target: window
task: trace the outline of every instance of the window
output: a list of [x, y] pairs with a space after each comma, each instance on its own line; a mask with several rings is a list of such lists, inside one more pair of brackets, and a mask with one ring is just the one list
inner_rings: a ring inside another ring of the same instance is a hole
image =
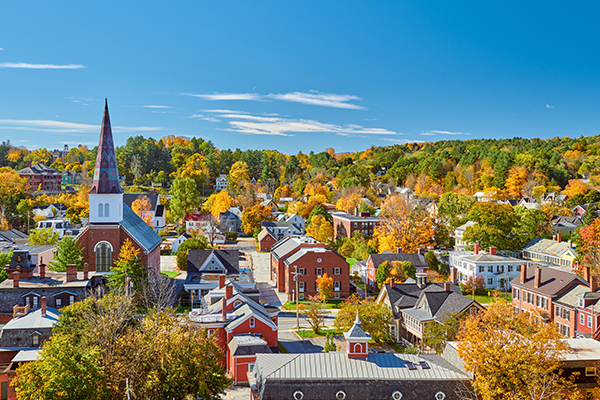
[[586, 367], [585, 374], [585, 376], [596, 376], [596, 368], [594, 367]]
[[97, 245], [96, 250], [96, 271], [101, 272], [109, 272], [111, 264], [111, 248], [108, 243], [104, 242]]
[[519, 291], [520, 293], [519, 289], [517, 289], [513, 288], [513, 298], [517, 299], [518, 301], [519, 297]]
[[323, 268], [315, 268], [315, 276], [316, 274], [318, 278], [319, 277], [323, 275]]
[[541, 306], [541, 297], [538, 295], [536, 295], [536, 306], [539, 307]]
[[334, 291], [339, 291], [337, 292], [341, 291], [341, 281], [335, 281], [334, 284]]
[[497, 267], [497, 272], [504, 272], [504, 265], [500, 265], [498, 266]]
[[32, 298], [33, 301], [32, 308], [37, 308], [38, 306], [38, 297], [34, 296]]
[[583, 313], [580, 313], [579, 316], [580, 316], [579, 321], [580, 325], [585, 325], [585, 318]]
[[75, 296], [71, 295], [70, 298], [70, 302], [69, 304], [71, 305], [75, 303]]
[[301, 293], [305, 291], [305, 287], [306, 283], [304, 282], [298, 282], [299, 290], [300, 294]]
[[248, 365], [248, 372], [252, 372], [254, 368], [255, 364], [252, 363]]
[[334, 294], [334, 298], [340, 298], [340, 293], [339, 292], [335, 292]]
[[38, 347], [39, 345], [39, 339], [40, 339], [38, 334], [33, 334], [31, 337], [32, 348], [33, 347]]
[[60, 308], [62, 304], [61, 304], [62, 302], [60, 298], [57, 298], [56, 301], [56, 307], [59, 308]]
[[557, 306], [555, 311], [555, 315], [558, 317], [562, 316], [561, 315], [561, 308]]
[[542, 308], [546, 310], [548, 310], [548, 299], [546, 298], [542, 298]]
[[300, 292], [302, 293], [299, 293], [299, 300], [304, 300], [304, 293]]
[[237, 308], [240, 307], [243, 303], [242, 301], [238, 300], [236, 300], [233, 305], [235, 307], [233, 308]]
[[563, 317], [565, 320], [570, 321], [570, 311], [566, 309], [563, 309]]
[[101, 204], [98, 204], [98, 217], [102, 217], [104, 216], [103, 213], [103, 204], [99, 203]]
[[110, 215], [109, 205], [110, 204], [106, 203], [104, 205], [104, 217], [109, 217]]
[[588, 316], [587, 326], [591, 328], [592, 326], [592, 316]]
[[518, 265], [517, 267], [517, 271], [520, 272], [521, 270], [521, 265]]
[[321, 263], [322, 261], [322, 259], [321, 258], [317, 258], [317, 263]]
[[251, 317], [253, 318], [250, 318], [249, 324], [250, 328], [255, 328], [255, 318]]
[[514, 266], [510, 265], [508, 267], [508, 272], [512, 272], [513, 271], [513, 267]]
[[336, 275], [341, 275], [341, 268], [334, 268], [333, 274]]
[[493, 283], [493, 278], [488, 278], [487, 283], [488, 285], [492, 285]]
[[484, 266], [479, 266], [479, 272], [482, 273], [484, 272]]
[[493, 266], [488, 266], [488, 272], [491, 272], [489, 273], [493, 272]]
[[298, 270], [298, 274], [301, 276], [305, 276], [306, 274], [306, 268], [299, 268]]

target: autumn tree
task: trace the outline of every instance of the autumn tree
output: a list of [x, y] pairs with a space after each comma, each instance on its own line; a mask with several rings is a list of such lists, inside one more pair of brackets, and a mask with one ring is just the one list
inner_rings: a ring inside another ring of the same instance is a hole
[[455, 341], [461, 326], [461, 322], [466, 316], [455, 313], [446, 313], [440, 322], [434, 321], [426, 324], [423, 336], [423, 344], [435, 350], [437, 354], [441, 354], [446, 346], [447, 342]]
[[479, 243], [484, 249], [494, 245], [499, 249], [503, 249], [516, 250], [520, 249], [520, 243], [515, 238], [515, 234], [513, 230], [517, 224], [519, 219], [517, 214], [511, 206], [507, 204], [501, 204], [493, 202], [477, 202], [469, 212], [468, 217], [470, 221], [477, 222], [474, 226], [467, 227], [463, 236], [464, 241], [471, 243]]
[[31, 231], [28, 238], [28, 245], [55, 245], [59, 242], [60, 238], [60, 232], [56, 231], [51, 228], [39, 228]]
[[272, 211], [270, 207], [266, 207], [261, 204], [256, 205], [243, 210], [241, 219], [242, 225], [242, 230], [247, 234], [253, 234], [259, 231], [261, 226], [262, 221], [274, 221], [275, 217], [273, 216]]
[[182, 222], [186, 215], [191, 213], [198, 208], [200, 201], [196, 188], [196, 184], [194, 180], [190, 178], [184, 178], [180, 179], [175, 179], [171, 188], [171, 192], [170, 211], [179, 225]]
[[49, 263], [50, 269], [60, 272], [65, 272], [67, 265], [77, 265], [80, 270], [83, 266], [82, 249], [79, 245], [76, 239], [72, 236], [64, 236], [57, 245], [53, 261]]
[[333, 278], [327, 276], [326, 273], [317, 279], [317, 283], [319, 292], [318, 298], [323, 302], [324, 302], [333, 297], [334, 285]]
[[417, 252], [419, 248], [427, 247], [433, 244], [433, 237], [435, 232], [433, 219], [425, 209], [402, 196], [396, 195], [388, 198], [382, 207], [381, 217], [383, 217], [380, 223], [375, 229], [374, 235], [377, 239], [379, 243], [379, 252], [387, 251], [396, 252], [399, 247], [403, 252], [410, 253]]
[[577, 195], [585, 195], [588, 191], [588, 185], [581, 180], [577, 179], [570, 179], [565, 189], [561, 193], [570, 197], [573, 197]]
[[120, 249], [119, 253], [119, 257], [110, 268], [111, 274], [108, 275], [108, 286], [114, 290], [124, 290], [128, 278], [130, 278], [134, 291], [140, 290], [142, 285], [148, 280], [148, 269], [141, 264], [140, 254], [140, 250], [135, 248], [132, 241], [128, 239], [126, 239]]
[[220, 192], [215, 194], [211, 194], [207, 200], [202, 207], [202, 212], [208, 213], [212, 214], [213, 218], [219, 219], [220, 215], [228, 210], [234, 204], [234, 200], [229, 194], [226, 190], [221, 190]]
[[524, 185], [527, 180], [528, 172], [526, 168], [522, 166], [514, 166], [509, 170], [507, 180], [506, 178], [505, 186], [508, 192], [508, 196], [514, 199], [518, 199], [521, 198]]
[[349, 330], [353, 325], [358, 311], [362, 328], [371, 335], [372, 339], [378, 342], [386, 342], [390, 340], [390, 324], [393, 320], [393, 315], [389, 308], [383, 303], [378, 303], [372, 298], [365, 300], [356, 295], [352, 295], [343, 303], [339, 312], [334, 321], [334, 325], [339, 329]]
[[313, 216], [310, 223], [306, 229], [306, 234], [312, 237], [321, 242], [325, 242], [329, 241], [333, 239], [333, 228], [332, 224], [328, 221], [321, 215], [317, 214], [318, 215]]
[[250, 181], [249, 170], [248, 164], [243, 161], [238, 161], [233, 164], [227, 177], [228, 181], [228, 189], [235, 193], [238, 189], [244, 183]]
[[152, 226], [152, 213], [151, 215], [152, 208], [150, 200], [147, 195], [140, 195], [133, 201], [132, 205], [132, 209], [144, 222], [150, 226]]
[[533, 312], [524, 312], [515, 314], [510, 303], [491, 303], [488, 309], [477, 314], [467, 317], [458, 334], [458, 354], [465, 363], [465, 369], [474, 374], [473, 386], [482, 400], [494, 400], [507, 399], [511, 400], [530, 399], [538, 400], [560, 398], [567, 398], [575, 393], [573, 382], [560, 376], [560, 362], [562, 353], [569, 350], [569, 345], [560, 339], [560, 335], [554, 323], [546, 323], [540, 314]]
[[323, 309], [323, 304], [316, 298], [311, 298], [305, 310], [306, 320], [310, 325], [314, 333], [318, 334], [320, 333], [321, 325], [323, 318], [324, 314]]

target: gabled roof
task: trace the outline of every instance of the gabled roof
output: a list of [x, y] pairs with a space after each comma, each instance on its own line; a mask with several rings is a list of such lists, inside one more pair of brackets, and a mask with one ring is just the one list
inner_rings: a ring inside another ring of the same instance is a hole
[[45, 174], [43, 175], [51, 174], [49, 175], [58, 174], [58, 172], [52, 168], [49, 167], [42, 163], [35, 163], [30, 166], [23, 169], [19, 171], [18, 172], [19, 175], [38, 175]]
[[[464, 296], [460, 293], [442, 291], [442, 292], [426, 292], [422, 292], [417, 304], [414, 308], [402, 309], [402, 312], [418, 320], [423, 322], [431, 320], [435, 320], [441, 323], [449, 313], [460, 313], [470, 306], [479, 303], [468, 297]], [[430, 309], [420, 307], [426, 302]]]
[[361, 325], [358, 312], [357, 313], [356, 318], [354, 324], [348, 332], [344, 332], [344, 336], [346, 340], [370, 340], [371, 336], [364, 331]]
[[262, 241], [265, 237], [270, 236], [274, 239], [275, 239], [275, 237], [272, 232], [270, 232], [268, 228], [264, 227], [263, 228], [260, 232], [257, 237], [258, 241]]
[[233, 274], [239, 274], [239, 250], [207, 249], [209, 250], [190, 250], [188, 254], [188, 274], [191, 272], [200, 272], [200, 270], [208, 258], [213, 255], [217, 258], [226, 269], [228, 275]]
[[147, 224], [127, 205], [123, 203], [123, 218], [121, 225], [129, 234], [133, 240], [141, 246], [146, 254], [150, 253], [155, 248], [160, 245], [162, 238]]
[[105, 99], [105, 106], [99, 143], [93, 178], [92, 186], [89, 193], [94, 194], [99, 194], [122, 193], [119, 181], [119, 176], [110, 121], [107, 103]]
[[35, 310], [22, 317], [15, 318], [9, 321], [1, 330], [16, 330], [27, 329], [48, 328], [52, 328], [56, 324], [61, 313], [57, 309], [48, 307], [47, 306], [46, 315], [42, 315], [41, 308]]
[[[395, 318], [399, 319], [401, 315], [398, 310], [414, 307], [423, 292], [444, 292], [444, 283], [427, 283], [422, 289], [414, 282], [412, 283], [407, 283], [395, 284], [393, 289], [389, 283], [384, 285], [382, 291], [384, 290], [389, 300]], [[450, 284], [451, 291], [455, 293], [462, 293], [459, 286], [456, 284]]]
[[414, 253], [398, 253], [384, 252], [380, 254], [371, 254], [369, 257], [375, 268], [376, 268], [384, 262], [400, 261], [402, 262], [406, 261], [410, 262], [417, 268], [427, 268], [428, 266], [427, 262], [425, 258], [422, 254]]
[[[549, 296], [555, 296], [560, 290], [569, 285], [574, 284], [589, 286], [583, 279], [575, 274], [549, 267], [530, 267], [527, 271], [525, 283], [520, 283], [520, 275], [511, 280], [510, 285], [522, 288]], [[540, 284], [538, 288], [535, 288], [535, 268], [540, 268]]]
[[302, 243], [309, 244], [318, 244], [318, 241], [309, 236], [289, 236], [284, 238], [277, 242], [275, 246], [272, 247], [271, 252], [278, 259], [288, 254], [295, 249], [299, 247]]
[[319, 253], [323, 254], [327, 253], [331, 253], [337, 256], [345, 263], [346, 263], [345, 257], [342, 256], [338, 253], [328, 248], [323, 245], [323, 247], [314, 247], [302, 248], [292, 254], [284, 260], [284, 263], [288, 265], [292, 264], [296, 262], [300, 259], [308, 254], [315, 253]]
[[535, 238], [524, 246], [522, 250], [531, 252], [542, 253], [559, 257], [566, 252], [571, 251], [577, 255], [576, 251], [571, 247], [568, 242], [558, 242], [555, 240], [539, 238]]

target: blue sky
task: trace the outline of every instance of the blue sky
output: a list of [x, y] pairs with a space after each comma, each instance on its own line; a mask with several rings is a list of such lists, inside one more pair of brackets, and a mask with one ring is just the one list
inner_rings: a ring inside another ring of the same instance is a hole
[[169, 2], [65, 1], [4, 2], [0, 14], [0, 136], [19, 146], [59, 148], [66, 144], [97, 145], [104, 98], [108, 97], [115, 140], [120, 145], [132, 134], [158, 139], [165, 135], [199, 136], [213, 141], [218, 148], [273, 149], [289, 154], [334, 148], [338, 153], [397, 143], [473, 138], [583, 136], [600, 135], [600, 33], [597, 28], [600, 6], [596, 1], [565, 2], [399, 1], [196, 1]]

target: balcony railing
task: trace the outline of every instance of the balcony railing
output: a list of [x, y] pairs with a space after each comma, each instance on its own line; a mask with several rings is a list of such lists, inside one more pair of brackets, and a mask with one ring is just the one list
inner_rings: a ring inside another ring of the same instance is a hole
[[28, 314], [30, 310], [30, 305], [28, 304], [24, 306], [15, 305], [13, 308], [13, 318], [20, 317], [24, 316]]

